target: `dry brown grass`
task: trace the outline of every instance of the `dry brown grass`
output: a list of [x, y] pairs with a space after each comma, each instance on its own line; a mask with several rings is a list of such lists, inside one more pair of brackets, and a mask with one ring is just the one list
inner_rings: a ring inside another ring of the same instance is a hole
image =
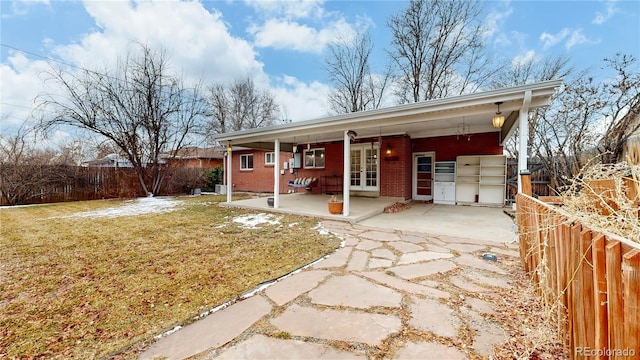
[[630, 165], [626, 162], [614, 164], [592, 164], [583, 168], [578, 176], [573, 180], [571, 185], [562, 191], [563, 203], [563, 209], [581, 222], [589, 225], [593, 228], [609, 232], [633, 241], [639, 241], [640, 235], [639, 196], [640, 184], [638, 180], [640, 169], [638, 165]]
[[107, 356], [131, 345], [151, 339], [160, 332], [224, 302], [265, 281], [285, 274], [335, 249], [339, 244], [338, 238], [320, 235], [314, 228], [318, 220], [283, 215], [279, 225], [263, 225], [258, 229], [245, 229], [230, 220], [247, 211], [221, 208], [215, 203], [223, 197], [202, 196], [193, 198], [180, 198], [185, 204], [174, 212], [115, 218], [60, 218], [65, 215], [119, 205], [120, 201], [98, 201], [57, 204], [0, 210], [0, 358], [95, 358]]

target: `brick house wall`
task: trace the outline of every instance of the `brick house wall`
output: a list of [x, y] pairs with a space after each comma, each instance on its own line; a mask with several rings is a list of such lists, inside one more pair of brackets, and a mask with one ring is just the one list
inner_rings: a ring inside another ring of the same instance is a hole
[[[412, 139], [407, 135], [388, 137], [383, 138], [380, 147], [380, 196], [399, 197], [406, 199], [412, 199], [412, 175], [413, 169], [412, 154], [418, 152], [435, 152], [435, 161], [454, 161], [459, 155], [499, 155], [503, 153], [503, 147], [499, 145], [499, 132], [473, 134], [469, 140], [466, 136], [446, 136]], [[233, 177], [234, 191], [273, 192], [273, 165], [265, 165], [265, 150], [243, 150], [233, 152]], [[284, 175], [280, 175], [280, 193], [286, 193], [293, 188], [287, 186], [287, 181], [302, 177], [314, 177], [318, 179], [318, 186], [311, 188], [310, 193], [319, 194], [323, 192], [322, 181], [322, 176], [339, 176], [342, 183], [343, 173], [343, 146], [342, 141], [329, 143], [311, 144], [311, 149], [323, 148], [325, 152], [325, 167], [318, 169], [308, 169], [303, 167], [295, 170], [292, 174], [287, 168]], [[254, 168], [250, 170], [240, 170], [240, 155], [254, 153]], [[291, 158], [294, 154], [281, 152], [280, 159], [281, 164]], [[356, 143], [364, 143], [377, 142], [378, 138], [371, 139], [359, 139]], [[299, 152], [303, 153], [307, 145], [300, 147]], [[391, 154], [385, 153], [389, 147]], [[297, 189], [303, 192], [308, 190], [302, 189]]]
[[[384, 138], [380, 149], [381, 156], [380, 169], [380, 196], [401, 197], [405, 199], [410, 199], [412, 195], [412, 160], [411, 156], [412, 150], [412, 145], [411, 138], [405, 135], [396, 137]], [[390, 148], [390, 154], [386, 154], [388, 148]]]
[[470, 138], [463, 136], [457, 137], [457, 135], [414, 139], [413, 142], [413, 152], [435, 152], [435, 161], [455, 161], [457, 156], [466, 155], [503, 155], [503, 147], [499, 145], [500, 135], [498, 132], [473, 134]]
[[[237, 150], [232, 153], [232, 175], [233, 191], [266, 192], [273, 192], [274, 174], [273, 176], [274, 165], [265, 165], [265, 154], [273, 151], [263, 150]], [[280, 175], [280, 193], [286, 193], [291, 188], [287, 186], [287, 182], [294, 179], [294, 175], [289, 172], [289, 170], [285, 170], [284, 175]], [[249, 170], [240, 170], [240, 155], [253, 154], [253, 169]], [[292, 153], [280, 152], [280, 168], [283, 168], [282, 162], [289, 161]]]

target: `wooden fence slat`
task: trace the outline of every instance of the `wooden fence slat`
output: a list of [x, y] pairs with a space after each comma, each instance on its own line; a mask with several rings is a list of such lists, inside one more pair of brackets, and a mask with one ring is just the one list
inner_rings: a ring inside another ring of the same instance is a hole
[[[562, 211], [527, 196], [518, 193], [517, 198], [521, 261], [531, 277], [540, 295], [545, 296], [544, 301], [560, 301], [557, 318], [563, 326], [558, 328], [563, 335], [564, 343], [569, 345], [571, 358], [595, 357], [617, 359], [640, 359], [640, 244], [609, 234], [597, 234], [584, 225], [574, 220], [570, 221]], [[548, 266], [548, 273], [540, 274], [540, 265]], [[579, 354], [579, 348], [583, 351], [591, 350], [590, 355]]]
[[636, 357], [640, 357], [640, 311], [639, 307], [640, 284], [640, 250], [634, 249], [622, 255], [622, 273], [624, 288], [624, 326], [625, 340], [624, 349], [634, 349]]
[[580, 279], [582, 283], [582, 287], [583, 317], [581, 322], [584, 327], [584, 343], [586, 347], [595, 348], [595, 311], [594, 296], [593, 271], [592, 250], [591, 252], [592, 238], [592, 234], [590, 230], [584, 230], [581, 234], [580, 253], [582, 254], [583, 258], [581, 262], [581, 270]]
[[[595, 320], [594, 322], [595, 330], [594, 334], [595, 348], [600, 349], [604, 349], [608, 348], [608, 335], [607, 296], [606, 262], [605, 249], [606, 240], [604, 235], [600, 234], [593, 240], [592, 247], [593, 270], [594, 302], [594, 310]], [[607, 356], [601, 356], [600, 359], [607, 359]]]
[[[571, 256], [570, 258], [573, 277], [572, 286], [573, 297], [570, 311], [574, 314], [573, 319], [573, 329], [574, 347], [572, 351], [574, 351], [579, 347], [586, 347], [583, 323], [583, 303], [581, 297], [583, 293], [583, 285], [581, 280], [581, 270], [582, 258], [580, 250], [582, 227], [578, 224], [576, 224], [571, 227]], [[573, 353], [573, 358], [576, 356]]]
[[[624, 328], [623, 321], [624, 317], [623, 306], [623, 293], [621, 255], [621, 244], [617, 241], [612, 241], [607, 244], [605, 249], [606, 253], [607, 302], [608, 323], [609, 337], [609, 349], [621, 349], [624, 345]], [[622, 359], [622, 357], [614, 356], [613, 359]]]

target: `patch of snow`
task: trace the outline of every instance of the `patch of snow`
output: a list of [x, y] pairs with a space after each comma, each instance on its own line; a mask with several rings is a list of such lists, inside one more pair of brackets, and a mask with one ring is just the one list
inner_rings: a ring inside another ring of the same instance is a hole
[[239, 223], [246, 229], [255, 229], [259, 228], [258, 225], [265, 224], [275, 225], [280, 224], [280, 219], [283, 217], [276, 217], [275, 215], [263, 213], [257, 214], [249, 214], [245, 215], [237, 216], [233, 218], [233, 222]]
[[296, 226], [300, 224], [297, 222], [293, 222], [295, 223], [291, 223], [288, 225], [290, 228]]
[[177, 210], [178, 206], [184, 203], [181, 201], [175, 200], [170, 197], [147, 197], [126, 201], [120, 206], [108, 208], [92, 211], [82, 212], [66, 216], [60, 218], [100, 218], [102, 217], [111, 218], [127, 216], [135, 216], [156, 213], [165, 213]]

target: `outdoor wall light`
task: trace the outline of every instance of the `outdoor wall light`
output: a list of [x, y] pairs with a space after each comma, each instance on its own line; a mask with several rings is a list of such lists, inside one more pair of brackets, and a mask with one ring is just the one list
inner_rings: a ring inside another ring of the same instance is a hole
[[386, 154], [389, 155], [391, 155], [392, 149], [390, 145], [388, 145], [386, 150]]
[[505, 119], [505, 118], [500, 111], [499, 106], [504, 102], [498, 102], [494, 103], [498, 106], [498, 110], [495, 115], [492, 119], [492, 123], [495, 128], [500, 128], [503, 126]]
[[309, 144], [311, 143], [307, 144], [307, 150], [310, 150], [311, 148], [311, 144]]
[[351, 142], [355, 141], [356, 137], [357, 137], [357, 133], [355, 131], [351, 130], [347, 131], [347, 134]]

